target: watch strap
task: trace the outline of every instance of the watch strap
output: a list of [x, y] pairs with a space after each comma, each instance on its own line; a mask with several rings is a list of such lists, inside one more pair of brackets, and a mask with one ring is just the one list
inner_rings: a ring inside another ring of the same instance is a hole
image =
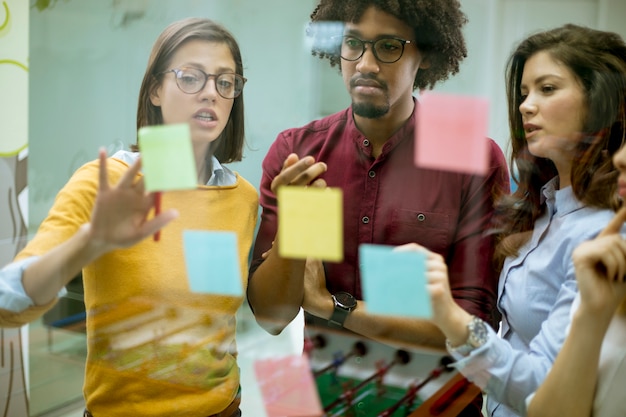
[[350, 313], [350, 311], [342, 308], [335, 305], [335, 307], [332, 315], [328, 322], [331, 327], [338, 328], [342, 328], [345, 321]]
[[481, 319], [473, 315], [471, 320], [467, 325], [469, 333], [468, 338], [465, 343], [459, 346], [452, 346], [446, 338], [446, 347], [449, 352], [453, 354], [459, 354], [463, 356], [467, 356], [475, 349], [485, 344], [488, 339], [488, 332], [486, 323]]

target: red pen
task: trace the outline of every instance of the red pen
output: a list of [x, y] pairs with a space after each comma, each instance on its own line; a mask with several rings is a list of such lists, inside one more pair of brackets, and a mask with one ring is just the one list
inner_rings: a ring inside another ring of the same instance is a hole
[[[161, 210], [161, 192], [155, 192], [154, 203], [155, 213], [155, 217], [159, 215]], [[160, 230], [158, 230], [153, 236], [153, 241], [158, 242], [160, 238]]]

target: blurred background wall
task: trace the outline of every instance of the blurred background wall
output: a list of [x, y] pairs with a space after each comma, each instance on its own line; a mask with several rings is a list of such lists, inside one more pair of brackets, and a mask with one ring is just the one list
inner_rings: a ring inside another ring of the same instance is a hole
[[[221, 22], [234, 33], [242, 49], [247, 84], [245, 89], [247, 146], [244, 160], [231, 166], [257, 187], [260, 181], [262, 159], [278, 133], [285, 128], [297, 126], [347, 107], [349, 99], [337, 69], [311, 56], [304, 30], [317, 0], [0, 0], [0, 264], [8, 263], [24, 243], [27, 231], [33, 233], [47, 213], [57, 192], [80, 165], [96, 157], [98, 148], [105, 147], [111, 153], [135, 143], [135, 117], [137, 94], [152, 43], [165, 26], [175, 20], [190, 16], [205, 16]], [[529, 33], [570, 22], [617, 32], [626, 37], [626, 0], [460, 0], [469, 22], [465, 29], [469, 55], [462, 65], [460, 74], [437, 87], [440, 92], [486, 97], [490, 102], [489, 134], [507, 152], [508, 131], [504, 87], [504, 66], [513, 46]], [[24, 390], [9, 393], [6, 389], [11, 380], [6, 373], [17, 368], [0, 367], [0, 406], [13, 397], [10, 415], [25, 414]], [[27, 345], [18, 331], [3, 330], [3, 355], [23, 349], [22, 357], [27, 358]], [[25, 386], [15, 373], [14, 386]], [[49, 405], [39, 404], [38, 409], [47, 409]]]
[[[310, 55], [304, 30], [316, 2], [312, 0], [50, 0], [50, 7], [40, 11], [31, 7], [30, 22], [30, 66], [29, 173], [30, 230], [34, 229], [46, 214], [58, 190], [81, 164], [96, 157], [98, 148], [104, 146], [111, 152], [135, 142], [135, 115], [137, 94], [152, 43], [164, 26], [177, 19], [189, 16], [204, 16], [220, 21], [235, 34], [242, 49], [247, 82], [245, 96], [248, 146], [244, 160], [232, 166], [255, 185], [259, 185], [262, 159], [279, 131], [334, 112], [348, 105], [349, 100], [338, 71]], [[507, 151], [508, 130], [504, 89], [504, 65], [513, 45], [528, 33], [569, 22], [620, 32], [625, 36], [626, 0], [461, 0], [462, 6], [470, 21], [465, 28], [469, 53], [459, 74], [438, 87], [437, 91], [487, 97], [490, 101], [490, 135]]]

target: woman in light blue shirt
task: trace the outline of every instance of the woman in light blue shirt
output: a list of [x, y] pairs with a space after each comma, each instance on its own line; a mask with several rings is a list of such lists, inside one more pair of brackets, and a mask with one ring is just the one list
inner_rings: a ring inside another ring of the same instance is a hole
[[[572, 253], [579, 244], [596, 236], [610, 220], [619, 204], [616, 193], [616, 171], [609, 156], [619, 148], [625, 136], [626, 107], [624, 101], [626, 90], [623, 67], [626, 56], [626, 45], [618, 35], [573, 25], [534, 34], [521, 42], [508, 61], [507, 90], [512, 143], [511, 163], [517, 166], [517, 190], [498, 205], [498, 230], [501, 234], [498, 252], [501, 266], [498, 307], [502, 315], [500, 339], [488, 325], [460, 308], [451, 297], [445, 261], [440, 255], [428, 252], [427, 273], [433, 306], [434, 320], [446, 336], [448, 349], [457, 360], [454, 366], [488, 393], [487, 408], [490, 416], [525, 415], [527, 398], [543, 381], [564, 340], [571, 305], [577, 292]], [[427, 250], [412, 244], [403, 250]]]

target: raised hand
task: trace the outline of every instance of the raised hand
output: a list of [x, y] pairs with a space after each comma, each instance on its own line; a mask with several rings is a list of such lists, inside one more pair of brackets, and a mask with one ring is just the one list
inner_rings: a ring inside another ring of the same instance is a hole
[[587, 309], [595, 314], [602, 314], [608, 319], [626, 295], [626, 285], [625, 281], [626, 269], [626, 242], [619, 233], [626, 218], [626, 207], [622, 207], [603, 231], [594, 239], [583, 243], [574, 250], [572, 257], [576, 272], [577, 280], [581, 297], [581, 307]]
[[302, 304], [303, 309], [308, 312], [319, 317], [326, 318], [330, 318], [325, 316], [325, 307], [328, 307], [331, 299], [331, 295], [327, 289], [323, 263], [320, 259], [307, 258], [305, 266], [304, 279], [304, 294]]
[[147, 217], [154, 203], [154, 193], [146, 193], [143, 178], [137, 175], [141, 167], [141, 159], [137, 160], [124, 174], [118, 183], [114, 186], [109, 185], [108, 179], [106, 151], [100, 149], [99, 156], [100, 163], [98, 192], [92, 215], [90, 225], [90, 235], [92, 243], [98, 245], [103, 252], [119, 248], [131, 246], [156, 232], [179, 215], [175, 210], [168, 210], [149, 220]]
[[287, 185], [292, 185], [326, 187], [326, 183], [322, 178], [317, 178], [327, 170], [326, 164], [322, 162], [315, 162], [314, 157], [308, 156], [301, 159], [295, 154], [291, 153], [284, 161], [282, 171], [272, 180], [271, 189], [275, 194], [280, 186]]
[[[426, 273], [427, 287], [430, 294], [433, 313], [433, 322], [445, 333], [447, 337], [454, 340], [465, 337], [465, 324], [471, 319], [470, 315], [461, 308], [453, 298], [449, 283], [447, 264], [441, 255], [415, 243], [412, 243], [399, 246], [394, 250], [401, 251], [411, 251], [422, 252], [426, 254]], [[456, 331], [460, 328], [460, 332]]]

